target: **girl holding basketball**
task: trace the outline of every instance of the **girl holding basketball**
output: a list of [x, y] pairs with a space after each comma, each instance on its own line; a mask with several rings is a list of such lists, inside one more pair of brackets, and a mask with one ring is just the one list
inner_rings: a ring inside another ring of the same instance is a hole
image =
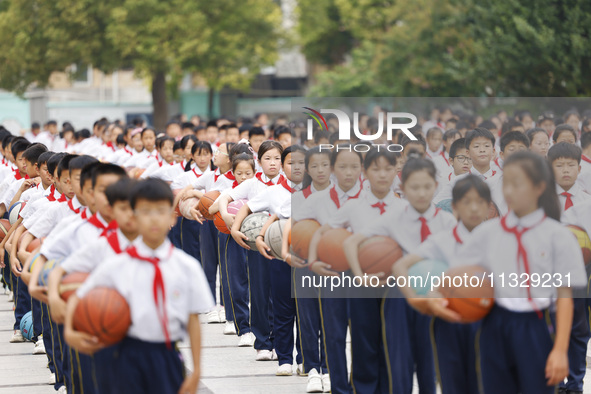
[[[374, 236], [388, 236], [397, 242], [405, 255], [415, 249], [431, 235], [443, 231], [451, 231], [456, 224], [456, 220], [452, 214], [438, 209], [433, 205], [432, 200], [437, 187], [435, 165], [429, 160], [423, 159], [411, 152], [401, 172], [401, 189], [409, 204], [399, 209], [392, 209], [358, 233], [349, 238], [345, 244], [345, 250], [353, 275], [363, 275], [359, 262], [358, 255], [359, 246], [366, 238]], [[413, 384], [413, 374], [415, 369], [421, 393], [435, 393], [435, 374], [433, 357], [429, 335], [430, 318], [419, 313], [408, 305], [396, 287], [386, 292], [382, 306], [383, 320], [382, 330], [386, 359], [389, 364], [389, 376], [390, 392], [401, 393], [411, 393]]]
[[[297, 221], [307, 219], [317, 220], [321, 225], [312, 238], [310, 242], [308, 258], [309, 267], [315, 274], [325, 276], [338, 275], [329, 264], [317, 260], [317, 248], [321, 235], [332, 228], [328, 224], [331, 219], [345, 203], [351, 199], [356, 199], [361, 195], [362, 187], [360, 180], [363, 159], [361, 154], [352, 150], [351, 145], [340, 145], [332, 152], [330, 164], [335, 181], [333, 186], [313, 194], [300, 206], [293, 210], [293, 219]], [[337, 294], [338, 298], [327, 297], [322, 293], [326, 290], [321, 288], [319, 298], [322, 332], [330, 379], [330, 386], [333, 393], [349, 393], [352, 389], [348, 378], [346, 358], [346, 337], [349, 320], [345, 290]]]
[[[552, 170], [543, 157], [531, 152], [517, 152], [504, 162], [503, 193], [510, 211], [501, 218], [488, 221], [477, 228], [461, 249], [457, 261], [464, 265], [479, 264], [492, 273], [494, 281], [495, 306], [483, 321], [477, 345], [478, 369], [482, 393], [555, 393], [556, 385], [568, 375], [568, 348], [573, 315], [572, 288], [586, 286], [586, 276], [581, 250], [572, 234], [558, 222], [560, 211]], [[552, 286], [536, 286], [536, 277], [551, 276]], [[519, 286], [498, 282], [501, 278], [519, 277], [523, 284]]]
[[[246, 250], [246, 263], [242, 265], [244, 277], [250, 285], [251, 306], [250, 323], [250, 328], [255, 337], [254, 347], [257, 352], [256, 361], [270, 361], [273, 357], [273, 343], [269, 316], [270, 304], [270, 290], [271, 286], [268, 265], [264, 258], [255, 250], [250, 250], [241, 237], [236, 238], [235, 234], [232, 234], [233, 241]], [[276, 141], [265, 141], [260, 145], [258, 159], [262, 171], [255, 174], [254, 178], [247, 180], [236, 188], [223, 193], [217, 201], [217, 206], [227, 227], [234, 233], [232, 227], [235, 220], [233, 215], [228, 214], [227, 208], [229, 203], [240, 199], [251, 200], [270, 186], [275, 185], [284, 180], [284, 176], [280, 174], [281, 170], [281, 156], [284, 148]], [[249, 316], [247, 309], [242, 311], [247, 320]], [[249, 291], [247, 286], [243, 291]]]
[[[263, 259], [260, 266], [268, 272], [272, 303], [274, 343], [279, 365], [276, 376], [292, 376], [294, 337], [293, 333], [296, 314], [295, 302], [291, 295], [291, 268], [282, 261], [274, 259], [270, 261]], [[291, 196], [295, 182], [291, 180], [292, 172], [293, 149], [301, 150], [302, 148], [290, 146], [281, 153], [281, 164], [285, 175], [278, 184], [267, 188], [250, 200], [240, 209], [235, 218], [232, 228], [232, 235], [238, 243], [244, 243], [245, 236], [239, 230], [245, 218], [252, 212], [269, 212], [274, 218], [288, 218], [291, 214]], [[264, 237], [265, 227], [263, 227], [260, 235], [256, 236], [258, 245], [260, 237]], [[301, 363], [301, 356], [298, 345], [298, 354], [296, 358], [297, 364]], [[263, 311], [268, 318], [268, 309]], [[253, 309], [256, 300], [252, 300]], [[271, 224], [267, 221], [266, 228]], [[264, 242], [261, 246], [268, 247]], [[259, 156], [262, 151], [259, 147]], [[264, 159], [264, 154], [259, 157]]]
[[[481, 323], [459, 324], [460, 318], [457, 313], [446, 308], [447, 302], [444, 298], [419, 298], [411, 287], [404, 287], [400, 289], [407, 298], [407, 302], [421, 313], [435, 316], [431, 326], [431, 339], [435, 357], [435, 367], [443, 394], [464, 393], [478, 393], [478, 385], [476, 371], [475, 337]], [[473, 230], [487, 218], [491, 195], [487, 185], [480, 177], [469, 175], [456, 183], [452, 191], [452, 207], [459, 219], [458, 224], [450, 231], [442, 231], [430, 237], [414, 251], [397, 261], [393, 268], [393, 273], [396, 277], [407, 276], [409, 268], [420, 261], [428, 259], [442, 261], [451, 266], [455, 263], [458, 251], [467, 240]]]

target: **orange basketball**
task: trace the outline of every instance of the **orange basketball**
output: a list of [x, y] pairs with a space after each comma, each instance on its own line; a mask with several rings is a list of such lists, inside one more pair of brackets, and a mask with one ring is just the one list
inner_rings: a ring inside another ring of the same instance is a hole
[[32, 252], [38, 248], [41, 244], [41, 240], [38, 238], [36, 238], [32, 240], [27, 247], [26, 251], [30, 253]]
[[[444, 273], [450, 277], [460, 277], [464, 278], [464, 274], [467, 274], [469, 283], [462, 279], [460, 286], [454, 286], [453, 282], [449, 283], [446, 278], [439, 289], [440, 293], [449, 301], [448, 308], [460, 314], [464, 322], [469, 323], [475, 322], [482, 319], [489, 313], [493, 306], [494, 302], [494, 291], [485, 269], [479, 266], [464, 266], [450, 269]], [[484, 274], [484, 282], [481, 282]], [[461, 280], [455, 279], [459, 282]]]
[[199, 201], [197, 208], [199, 212], [203, 215], [204, 218], [208, 220], [212, 220], [214, 216], [209, 213], [209, 209], [214, 202], [219, 197], [220, 193], [219, 191], [212, 191], [205, 193]]
[[229, 234], [232, 232], [227, 228], [226, 224], [222, 218], [221, 214], [219, 211], [214, 214], [214, 219], [213, 219], [215, 227], [221, 232], [225, 234]]
[[9, 220], [5, 219], [0, 219], [0, 242], [2, 241], [10, 229], [11, 226]]
[[377, 273], [382, 272], [390, 276], [393, 264], [402, 257], [403, 252], [397, 242], [390, 238], [382, 236], [367, 238], [359, 247], [358, 256], [361, 269], [366, 273]]
[[84, 297], [80, 301], [76, 308], [74, 316], [74, 328], [79, 331], [85, 332], [95, 336], [104, 344], [108, 346], [112, 345], [120, 341], [125, 337], [131, 323], [131, 316], [129, 306], [124, 297], [115, 290], [110, 288], [101, 287], [93, 289]]
[[89, 275], [89, 273], [75, 272], [67, 275], [63, 277], [60, 283], [59, 288], [59, 293], [61, 298], [66, 302], [72, 294], [73, 295], [76, 291], [82, 284], [86, 280]]
[[306, 219], [308, 220], [297, 221], [292, 227], [290, 234], [290, 241], [291, 239], [291, 234], [293, 234], [293, 242], [291, 243], [291, 247], [295, 255], [303, 259], [308, 259], [308, 254], [309, 246], [311, 239], [316, 231], [320, 228], [320, 224], [314, 220]]
[[351, 234], [348, 230], [338, 228], [340, 229], [332, 229], [325, 232], [321, 237], [318, 246], [318, 260], [330, 264], [332, 270], [339, 271], [344, 271], [349, 269], [349, 265], [344, 252], [344, 242]]

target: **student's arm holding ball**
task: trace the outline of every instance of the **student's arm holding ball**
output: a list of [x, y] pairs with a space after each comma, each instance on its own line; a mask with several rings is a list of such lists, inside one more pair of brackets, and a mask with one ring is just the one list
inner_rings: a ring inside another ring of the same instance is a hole
[[191, 314], [189, 318], [188, 327], [187, 327], [190, 340], [193, 363], [193, 372], [185, 378], [181, 387], [179, 390], [179, 394], [193, 394], [197, 392], [197, 390], [200, 378], [200, 365], [201, 343], [201, 333], [199, 317], [197, 314]]
[[315, 232], [310, 242], [308, 254], [308, 259], [309, 269], [315, 273], [319, 275], [328, 276], [338, 276], [339, 274], [335, 271], [331, 270], [331, 265], [321, 261], [317, 260], [317, 249], [319, 242], [321, 238], [324, 233], [332, 228], [328, 225], [323, 225]]
[[100, 342], [98, 338], [89, 334], [75, 330], [73, 326], [73, 316], [80, 299], [75, 293], [69, 299], [67, 304], [64, 327], [64, 338], [68, 345], [80, 352], [86, 354], [91, 355], [104, 347]]
[[[281, 254], [284, 261], [291, 266], [295, 268], [305, 268], [308, 264], [303, 260], [296, 256], [291, 254], [289, 250], [290, 250], [289, 245], [289, 240], [290, 236], [284, 236], [282, 242], [282, 247]], [[289, 235], [291, 231], [292, 223], [292, 218], [288, 218], [284, 228], [283, 233]]]
[[274, 221], [278, 220], [278, 216], [274, 213], [265, 223], [262, 228], [259, 235], [256, 236], [256, 240], [255, 242], [257, 246], [258, 251], [267, 259], [271, 260], [274, 258], [268, 254], [271, 250], [269, 246], [265, 243], [264, 238], [265, 234], [267, 230]]
[[373, 274], [364, 274], [361, 268], [358, 257], [358, 251], [360, 244], [368, 238], [364, 234], [356, 233], [349, 237], [344, 244], [343, 248], [351, 271], [355, 276], [362, 277], [365, 275], [368, 277], [374, 276], [379, 278], [381, 280], [385, 277], [385, 273], [381, 272]]
[[218, 200], [212, 205], [212, 208], [217, 205], [217, 207], [225, 223], [228, 228], [232, 228], [235, 218], [235, 216], [228, 213], [227, 208], [229, 203], [233, 201], [232, 196], [225, 194], [220, 196]]
[[252, 213], [249, 208], [248, 204], [244, 204], [237, 213], [231, 228], [231, 234], [235, 241], [242, 247], [250, 251], [250, 247], [244, 242], [247, 238], [240, 230], [242, 223], [246, 217]]

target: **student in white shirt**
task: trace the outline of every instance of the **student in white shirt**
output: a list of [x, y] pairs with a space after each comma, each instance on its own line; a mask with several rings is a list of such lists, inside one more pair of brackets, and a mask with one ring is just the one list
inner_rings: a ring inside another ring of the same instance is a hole
[[591, 194], [591, 132], [586, 132], [581, 135], [581, 146], [582, 150], [581, 163], [581, 171], [577, 179], [577, 183], [581, 186], [581, 188]]
[[443, 132], [441, 128], [437, 127], [434, 127], [427, 130], [426, 137], [426, 157], [432, 160], [440, 154], [443, 150]]
[[[451, 213], [438, 209], [431, 203], [437, 186], [436, 179], [436, 169], [431, 161], [412, 157], [406, 163], [402, 171], [402, 187], [409, 204], [387, 212], [378, 220], [368, 224], [363, 230], [349, 238], [345, 244], [345, 250], [352, 270], [357, 276], [361, 272], [357, 254], [359, 246], [366, 238], [374, 236], [388, 236], [397, 242], [405, 255], [414, 250], [431, 235], [443, 231], [451, 231], [457, 222]], [[393, 392], [411, 392], [413, 385], [413, 373], [416, 369], [419, 390], [427, 392], [435, 392], [435, 371], [429, 333], [430, 318], [419, 313], [408, 305], [404, 300], [399, 298], [389, 289], [386, 293], [382, 307], [384, 352], [388, 355], [390, 367], [388, 373]]]
[[[572, 234], [559, 223], [560, 211], [550, 166], [541, 156], [530, 152], [518, 152], [505, 161], [503, 189], [510, 212], [502, 218], [490, 220], [477, 228], [461, 250], [457, 259], [458, 265], [481, 265], [493, 275], [496, 282], [503, 276], [508, 279], [519, 274], [528, 286], [512, 286], [508, 283], [494, 285], [495, 305], [483, 322], [477, 350], [480, 379], [484, 393], [555, 393], [557, 384], [568, 375], [567, 353], [573, 316], [572, 288], [586, 286], [586, 277], [581, 250]], [[550, 287], [535, 286], [533, 274], [548, 275], [556, 279]]]
[[551, 164], [556, 182], [556, 191], [559, 201], [562, 214], [575, 205], [591, 200], [591, 196], [580, 187], [576, 182], [581, 170], [580, 162], [581, 154], [581, 149], [576, 145], [564, 142], [553, 145], [548, 152], [548, 160]]
[[[85, 335], [73, 330], [74, 311], [80, 299], [95, 287], [104, 286], [113, 288], [125, 298], [129, 306], [132, 322], [126, 337], [119, 346], [117, 360], [111, 367], [115, 392], [160, 392], [164, 393], [195, 392], [199, 383], [200, 337], [199, 315], [213, 307], [214, 303], [199, 262], [173, 246], [167, 238], [168, 231], [175, 219], [172, 207], [173, 195], [168, 185], [159, 179], [147, 179], [139, 183], [132, 192], [131, 201], [142, 237], [134, 242], [126, 251], [115, 258], [100, 265], [69, 300], [66, 319], [65, 338], [72, 345], [77, 347], [75, 338]], [[185, 338], [188, 333], [195, 371], [184, 378], [185, 369], [175, 344]], [[86, 349], [90, 354], [102, 348], [99, 343]]]
[[550, 144], [548, 133], [545, 129], [541, 128], [534, 128], [527, 131], [527, 136], [530, 141], [530, 150], [535, 153], [539, 154], [544, 157], [548, 156], [547, 155]]
[[[435, 316], [433, 327], [432, 345], [436, 355], [435, 360], [437, 376], [443, 394], [479, 392], [476, 368], [475, 338], [481, 323], [463, 324], [449, 323], [437, 316], [441, 315], [453, 320], [459, 321], [458, 314], [446, 308], [447, 301], [442, 298], [429, 297], [419, 298], [411, 287], [402, 287], [401, 289], [409, 304], [422, 313]], [[457, 253], [475, 228], [487, 219], [489, 206], [491, 201], [490, 191], [486, 183], [476, 176], [468, 175], [456, 183], [453, 190], [453, 210], [458, 214], [459, 221], [452, 231], [442, 231], [430, 237], [411, 253], [396, 262], [393, 268], [393, 274], [397, 277], [408, 276], [408, 268], [421, 261], [429, 259], [444, 262], [450, 267], [455, 266]]]
[[472, 161], [465, 146], [465, 138], [459, 138], [451, 144], [449, 151], [449, 159], [451, 172], [447, 175], [443, 179], [439, 178], [442, 184], [438, 189], [439, 190], [432, 201], [436, 204], [442, 203], [447, 204], [452, 198], [452, 191], [457, 181], [469, 174], [472, 166]]
[[497, 171], [491, 168], [491, 162], [493, 159], [495, 152], [495, 137], [489, 130], [482, 128], [476, 128], [466, 134], [466, 147], [468, 150], [473, 166], [471, 170], [471, 173], [479, 176], [486, 180], [494, 177], [497, 173]]
[[144, 179], [148, 177], [161, 179], [167, 181], [168, 177], [168, 170], [175, 166], [173, 151], [174, 139], [170, 137], [162, 137], [157, 139], [156, 143], [158, 154], [156, 158], [156, 161], [149, 165], [139, 178]]

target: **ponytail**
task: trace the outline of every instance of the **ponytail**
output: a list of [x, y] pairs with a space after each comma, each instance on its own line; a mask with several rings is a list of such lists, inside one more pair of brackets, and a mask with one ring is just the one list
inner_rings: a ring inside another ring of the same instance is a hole
[[505, 161], [504, 166], [513, 165], [519, 165], [534, 185], [538, 185], [543, 182], [545, 183], [545, 188], [538, 200], [538, 206], [544, 210], [546, 216], [559, 221], [561, 215], [559, 202], [555, 184], [554, 174], [549, 162], [544, 158], [530, 151], [521, 151], [513, 154]]

